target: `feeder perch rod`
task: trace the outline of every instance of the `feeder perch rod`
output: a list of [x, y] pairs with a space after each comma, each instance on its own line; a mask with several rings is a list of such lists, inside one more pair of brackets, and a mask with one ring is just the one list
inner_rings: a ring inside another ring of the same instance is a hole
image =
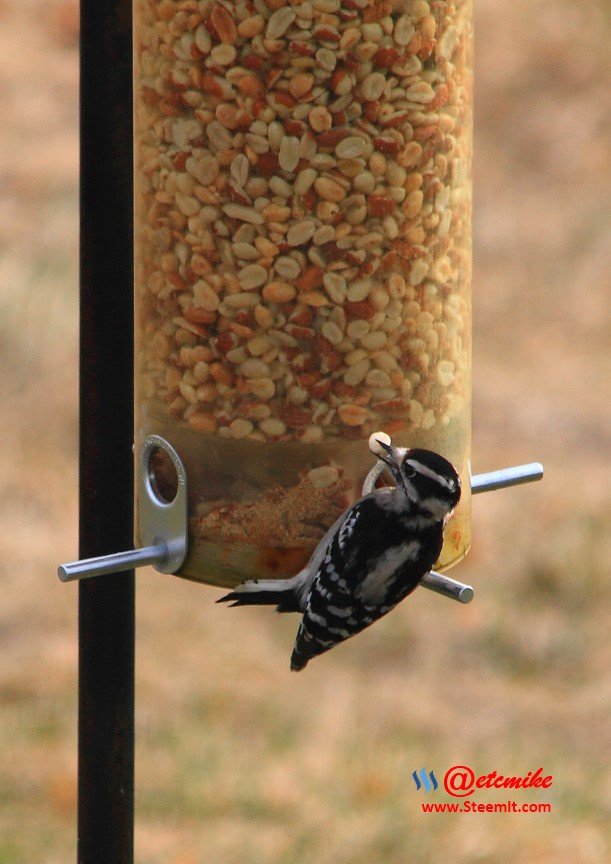
[[[137, 498], [140, 536], [144, 545], [140, 548], [59, 565], [58, 578], [64, 582], [87, 579], [152, 564], [162, 573], [175, 573], [183, 563], [187, 553], [187, 476], [182, 461], [172, 446], [160, 436], [152, 435], [145, 439], [139, 455], [140, 466]], [[177, 480], [177, 489], [173, 501], [167, 501], [159, 493], [155, 479], [150, 469], [152, 453], [162, 449], [175, 466]]]
[[[476, 494], [540, 480], [543, 476], [544, 470], [540, 463], [530, 463], [471, 476], [471, 493]], [[471, 586], [461, 583], [435, 571], [431, 571], [420, 582], [421, 586], [449, 598], [465, 604], [470, 603], [474, 596], [474, 591]]]
[[535, 462], [480, 474], [473, 476], [471, 480], [471, 491], [473, 495], [482, 492], [491, 491], [516, 485], [537, 481], [543, 478], [544, 471], [543, 466], [539, 463]]
[[166, 543], [140, 548], [59, 565], [58, 570], [58, 577], [63, 582], [82, 580], [125, 571], [134, 568], [161, 563], [167, 558], [167, 548]]
[[[151, 540], [150, 544], [137, 549], [60, 565], [57, 572], [60, 580], [66, 582], [86, 579], [152, 564], [163, 573], [174, 573], [180, 568], [187, 553], [187, 481], [185, 469], [176, 451], [160, 436], [150, 436], [144, 443], [140, 455], [141, 469], [139, 473], [140, 531], [143, 540]], [[541, 463], [530, 463], [476, 475], [471, 478], [471, 492], [475, 494], [539, 480], [544, 475]], [[178, 490], [174, 502], [161, 501], [149, 472], [149, 457], [155, 448], [163, 448], [173, 461], [178, 476]], [[422, 587], [463, 604], [470, 603], [475, 594], [472, 587], [432, 570], [419, 582]], [[379, 460], [366, 476], [362, 491], [364, 495], [370, 493], [386, 466]]]
[[[471, 477], [471, 490], [472, 494], [498, 489], [535, 481], [541, 479], [543, 475], [543, 466], [539, 463], [530, 463], [523, 465], [515, 466], [477, 475]], [[472, 586], [459, 582], [435, 571], [430, 571], [420, 582], [421, 586], [449, 598], [465, 604], [469, 604], [475, 595]], [[362, 489], [362, 496], [370, 493], [375, 487], [377, 481], [386, 469], [386, 464], [379, 459], [366, 476]]]

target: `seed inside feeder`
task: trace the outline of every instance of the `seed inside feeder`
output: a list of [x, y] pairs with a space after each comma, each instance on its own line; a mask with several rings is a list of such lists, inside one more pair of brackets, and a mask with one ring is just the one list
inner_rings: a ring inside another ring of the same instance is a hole
[[376, 432], [371, 435], [368, 442], [370, 451], [375, 455], [379, 457], [386, 456], [386, 452], [379, 442], [381, 442], [389, 446], [392, 444], [390, 436], [383, 432]]

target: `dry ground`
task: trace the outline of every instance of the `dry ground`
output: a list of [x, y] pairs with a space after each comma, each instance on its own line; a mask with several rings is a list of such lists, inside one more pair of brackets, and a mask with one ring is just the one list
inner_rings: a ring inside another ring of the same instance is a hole
[[[477, 0], [477, 63], [474, 467], [476, 471], [539, 458], [548, 469], [544, 483], [475, 499], [473, 552], [456, 573], [477, 585], [476, 602], [463, 609], [423, 591], [366, 634], [327, 655], [298, 677], [287, 672], [295, 620], [279, 620], [270, 612], [217, 608], [214, 590], [145, 572], [139, 577], [137, 708], [137, 859], [140, 864], [423, 864], [439, 860], [468, 864], [602, 864], [607, 858], [605, 822], [610, 802], [608, 595], [610, 498], [608, 489], [609, 249], [608, 47], [611, 10], [608, 0]], [[0, 322], [2, 447], [0, 451], [0, 864], [54, 864], [74, 860], [76, 645], [76, 590], [54, 580], [55, 564], [73, 557], [76, 549], [76, 311], [77, 67], [75, 6], [61, 0], [0, 0]], [[554, 775], [550, 815], [473, 814], [424, 816], [410, 774], [417, 767], [443, 771], [457, 761], [484, 772], [522, 773], [540, 766]]]

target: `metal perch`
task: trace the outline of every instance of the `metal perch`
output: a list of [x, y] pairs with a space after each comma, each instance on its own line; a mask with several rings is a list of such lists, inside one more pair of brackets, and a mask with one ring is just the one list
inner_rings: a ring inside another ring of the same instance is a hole
[[[541, 479], [544, 473], [543, 466], [539, 463], [530, 463], [471, 476], [471, 490], [472, 494], [495, 490], [536, 481]], [[421, 586], [449, 598], [465, 604], [470, 603], [474, 596], [474, 590], [472, 586], [457, 581], [435, 571], [430, 571], [420, 582]], [[381, 460], [370, 470], [363, 484], [362, 491], [363, 495], [369, 494], [375, 487], [376, 483], [387, 468]]]
[[[149, 545], [136, 549], [63, 564], [58, 567], [58, 576], [62, 582], [75, 581], [149, 565], [165, 573], [175, 573], [183, 563], [187, 552], [187, 481], [186, 472], [178, 453], [160, 436], [150, 436], [144, 443], [140, 455], [142, 465], [139, 495], [141, 536], [150, 541]], [[530, 463], [471, 476], [471, 494], [495, 490], [536, 481], [543, 477], [543, 466], [539, 463]], [[175, 500], [169, 503], [157, 496], [149, 471], [150, 454], [157, 448], [164, 449], [174, 463], [178, 478], [178, 491]], [[423, 587], [464, 604], [470, 603], [474, 596], [474, 589], [470, 585], [459, 582], [432, 570], [419, 582]], [[362, 488], [362, 495], [370, 494], [387, 466], [379, 460], [368, 473]]]

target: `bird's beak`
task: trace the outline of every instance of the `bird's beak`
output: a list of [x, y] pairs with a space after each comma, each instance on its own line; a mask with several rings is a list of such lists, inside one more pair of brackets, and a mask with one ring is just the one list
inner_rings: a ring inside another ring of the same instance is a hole
[[376, 438], [376, 443], [386, 452], [387, 456], [379, 454], [378, 455], [381, 460], [390, 467], [394, 474], [399, 474], [402, 461], [402, 457], [404, 454], [404, 448], [396, 448], [382, 440]]

